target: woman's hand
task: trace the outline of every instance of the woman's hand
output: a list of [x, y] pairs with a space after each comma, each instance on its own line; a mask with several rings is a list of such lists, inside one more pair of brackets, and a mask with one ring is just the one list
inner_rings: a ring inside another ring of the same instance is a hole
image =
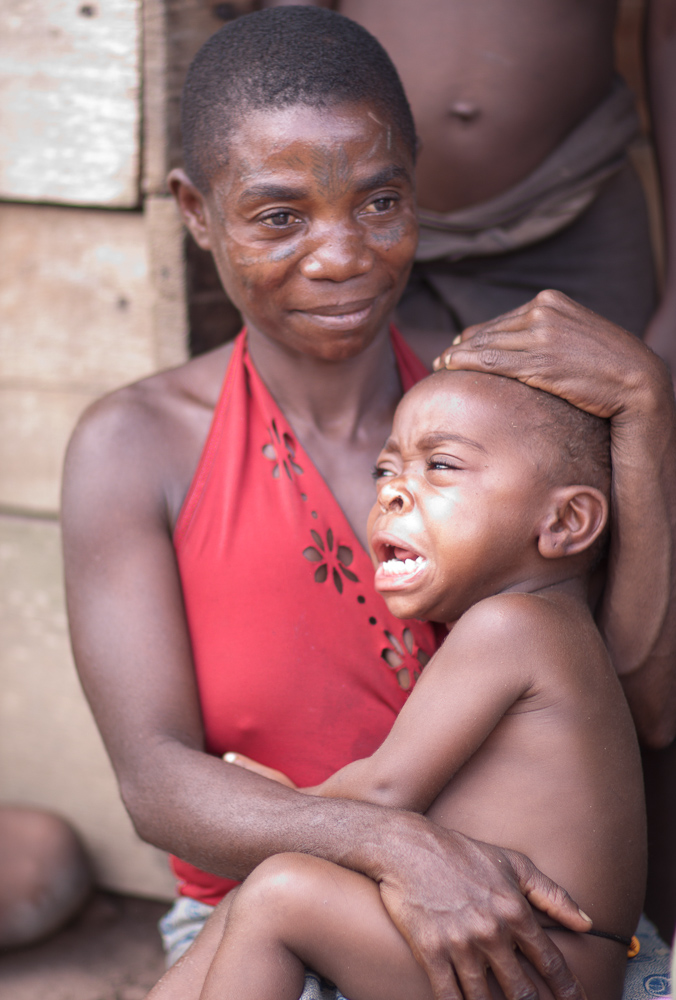
[[441, 830], [423, 820], [419, 824], [420, 840], [410, 828], [403, 842], [395, 834], [388, 836], [388, 845], [398, 861], [378, 878], [382, 900], [391, 918], [429, 977], [436, 1000], [487, 1000], [491, 995], [486, 972], [491, 969], [506, 996], [514, 1000], [538, 1000], [538, 991], [519, 957], [524, 955], [544, 979], [557, 1000], [584, 1000], [584, 991], [567, 966], [560, 951], [538, 923], [533, 907], [574, 931], [583, 933], [591, 929], [591, 921], [560, 886], [550, 880], [522, 854], [478, 842], [452, 831]]
[[541, 293], [529, 303], [491, 321], [467, 328], [434, 363], [434, 368], [476, 370], [510, 377], [562, 397], [582, 409], [601, 417], [617, 420], [627, 412], [651, 410], [662, 405], [668, 406], [673, 395], [668, 370], [658, 357], [642, 342], [626, 331], [556, 291], [550, 290]]

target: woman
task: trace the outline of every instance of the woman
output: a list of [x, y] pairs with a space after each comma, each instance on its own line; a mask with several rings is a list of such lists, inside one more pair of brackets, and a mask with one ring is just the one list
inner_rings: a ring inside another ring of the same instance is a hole
[[[409, 272], [416, 243], [413, 124], [397, 75], [380, 45], [358, 26], [325, 10], [287, 8], [239, 18], [211, 38], [191, 68], [183, 97], [185, 167], [169, 179], [188, 228], [201, 246], [212, 251], [226, 290], [245, 318], [247, 333], [235, 343], [114, 394], [92, 407], [76, 431], [68, 456], [63, 494], [68, 599], [74, 648], [81, 676], [119, 779], [123, 797], [140, 836], [182, 858], [174, 864], [190, 911], [204, 916], [228, 888], [269, 855], [290, 850], [317, 854], [378, 880], [387, 909], [417, 953], [439, 995], [455, 995], [456, 976], [466, 997], [485, 995], [485, 968], [498, 968], [513, 998], [535, 992], [513, 953], [517, 944], [559, 997], [580, 995], [559, 954], [540, 929], [523, 897], [575, 930], [585, 929], [574, 903], [523, 857], [440, 830], [419, 817], [354, 802], [309, 799], [221, 761], [220, 753], [234, 749], [284, 771], [299, 784], [311, 784], [378, 745], [434, 645], [430, 627], [393, 620], [373, 592], [363, 540], [372, 494], [367, 478], [403, 390], [420, 376], [424, 368], [388, 323]], [[613, 421], [620, 548], [616, 548], [599, 617], [640, 725], [657, 742], [670, 739], [676, 714], [670, 660], [672, 637], [670, 520], [674, 499], [674, 413], [669, 379], [659, 360], [629, 335], [555, 293], [544, 293], [535, 303], [473, 332], [444, 356], [448, 366], [485, 368], [533, 382]], [[427, 344], [428, 361], [447, 344]]]

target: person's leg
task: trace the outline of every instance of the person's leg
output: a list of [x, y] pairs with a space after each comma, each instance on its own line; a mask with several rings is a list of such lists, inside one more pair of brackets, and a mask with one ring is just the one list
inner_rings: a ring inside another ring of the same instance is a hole
[[165, 955], [165, 964], [167, 969], [171, 968], [188, 950], [194, 941], [204, 928], [209, 918], [214, 911], [216, 905], [210, 905], [186, 896], [178, 896], [171, 908], [158, 922], [158, 926]]
[[52, 813], [34, 808], [5, 806], [0, 809], [0, 949], [8, 949], [32, 944], [55, 932], [72, 918], [83, 905], [92, 888], [92, 876], [84, 850], [75, 832], [63, 819]]
[[244, 883], [233, 905], [221, 943], [206, 980], [200, 1000], [298, 1000], [303, 990], [306, 964], [337, 985], [342, 993], [354, 1000], [432, 1000], [430, 982], [385, 911], [377, 885], [364, 876], [319, 859], [303, 855], [281, 855], [262, 863]]
[[207, 974], [222, 938], [229, 911], [236, 890], [232, 890], [218, 906], [212, 909], [212, 913], [205, 921], [204, 925], [181, 956], [171, 964], [168, 970], [147, 996], [147, 1000], [199, 1000]]

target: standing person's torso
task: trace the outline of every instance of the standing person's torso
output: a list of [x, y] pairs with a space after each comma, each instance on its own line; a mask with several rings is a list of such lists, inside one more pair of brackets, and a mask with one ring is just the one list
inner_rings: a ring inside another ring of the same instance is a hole
[[365, 26], [380, 40], [398, 69], [412, 109], [422, 146], [417, 167], [418, 201], [421, 207], [445, 213], [492, 198], [526, 177], [603, 98], [610, 88], [613, 71], [613, 37], [617, 0], [519, 0], [518, 4], [495, 0], [393, 0], [341, 0], [339, 11]]

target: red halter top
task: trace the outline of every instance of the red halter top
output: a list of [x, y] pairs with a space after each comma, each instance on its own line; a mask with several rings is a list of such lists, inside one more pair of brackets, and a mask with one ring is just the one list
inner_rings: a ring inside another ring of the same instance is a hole
[[[286, 773], [299, 787], [318, 783], [349, 762], [371, 754], [386, 737], [418, 673], [437, 647], [432, 625], [394, 618], [373, 588], [373, 567], [337, 502], [256, 371], [248, 355], [245, 330], [237, 338], [203, 453], [176, 527], [174, 539], [189, 626], [208, 754], [238, 751]], [[213, 905], [237, 883], [210, 875], [174, 857], [180, 893]], [[428, 372], [394, 329], [392, 342], [404, 391]]]

